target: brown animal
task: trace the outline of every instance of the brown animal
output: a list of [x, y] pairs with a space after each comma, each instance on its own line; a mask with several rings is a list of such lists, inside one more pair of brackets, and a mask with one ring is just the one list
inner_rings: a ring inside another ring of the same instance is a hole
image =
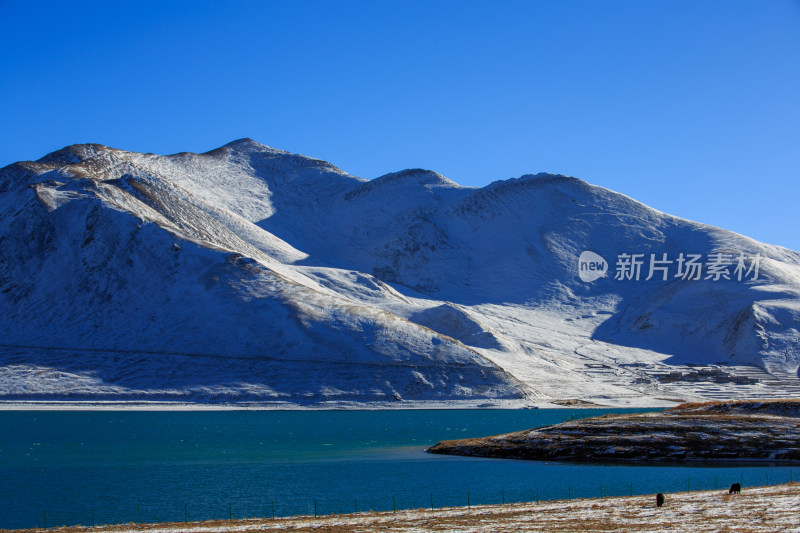
[[664, 503], [665, 499], [664, 495], [662, 493], [658, 493], [656, 496], [656, 503], [657, 507], [661, 507]]
[[739, 494], [741, 491], [741, 484], [739, 483], [733, 483], [730, 488], [729, 490], [729, 494], [735, 494], [733, 493]]

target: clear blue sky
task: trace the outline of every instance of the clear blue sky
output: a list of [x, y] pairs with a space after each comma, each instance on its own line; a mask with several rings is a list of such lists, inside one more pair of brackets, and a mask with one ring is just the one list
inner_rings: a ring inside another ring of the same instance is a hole
[[162, 153], [209, 150], [240, 137], [331, 161], [349, 173], [368, 178], [412, 166], [433, 169], [464, 185], [481, 186], [493, 181], [541, 171], [568, 174], [626, 194], [663, 211], [733, 230], [766, 242], [800, 249], [800, 2], [793, 0], [502, 1], [496, 2], [285, 1], [31, 2], [0, 0], [0, 166], [40, 156], [71, 143], [95, 142], [129, 150]]

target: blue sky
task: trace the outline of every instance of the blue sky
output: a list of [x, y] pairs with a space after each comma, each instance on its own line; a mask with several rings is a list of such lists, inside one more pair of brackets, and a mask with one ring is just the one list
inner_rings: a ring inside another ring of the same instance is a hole
[[350, 173], [367, 178], [413, 166], [433, 169], [464, 185], [479, 186], [528, 173], [549, 172], [572, 175], [628, 195], [668, 213], [730, 229], [765, 242], [800, 249], [800, 4], [797, 0], [541, 1], [513, 2], [376, 1], [98, 2], [31, 2], [0, 0], [0, 141], [0, 165], [41, 156], [71, 143], [95, 142], [129, 150], [159, 153], [209, 150], [244, 136], [268, 145], [328, 160]]

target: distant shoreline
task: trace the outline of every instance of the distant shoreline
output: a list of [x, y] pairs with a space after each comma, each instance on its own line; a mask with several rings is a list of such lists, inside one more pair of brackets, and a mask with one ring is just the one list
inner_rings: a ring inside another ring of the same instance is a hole
[[256, 410], [285, 411], [375, 410], [445, 410], [470, 409], [661, 409], [673, 406], [678, 402], [663, 400], [635, 399], [638, 400], [623, 403], [612, 401], [602, 404], [585, 401], [561, 400], [548, 401], [491, 400], [439, 401], [367, 402], [331, 402], [322, 404], [306, 405], [286, 402], [258, 403], [212, 403], [147, 401], [8, 401], [0, 400], [0, 411], [233, 411]]

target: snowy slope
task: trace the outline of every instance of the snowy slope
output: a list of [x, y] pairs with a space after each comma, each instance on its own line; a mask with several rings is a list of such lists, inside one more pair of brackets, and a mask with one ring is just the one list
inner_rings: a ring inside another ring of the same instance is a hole
[[[497, 182], [480, 189], [463, 187], [434, 172], [414, 168], [363, 181], [325, 162], [270, 148], [245, 138], [208, 153], [165, 156], [127, 152], [98, 145], [73, 145], [34, 162], [22, 162], [0, 169], [0, 393], [4, 399], [172, 399], [202, 402], [281, 402], [296, 403], [510, 399], [529, 401], [581, 397], [622, 404], [644, 397], [703, 397], [703, 388], [658, 379], [671, 365], [725, 363], [722, 373], [733, 377], [746, 364], [773, 373], [745, 387], [723, 386], [717, 393], [762, 395], [794, 384], [800, 359], [800, 254], [664, 214], [619, 194], [567, 177], [542, 174]], [[757, 280], [614, 280], [613, 262], [621, 254], [728, 253], [762, 257]], [[583, 250], [591, 250], [610, 262], [608, 276], [587, 284], [577, 276], [577, 260]]]

